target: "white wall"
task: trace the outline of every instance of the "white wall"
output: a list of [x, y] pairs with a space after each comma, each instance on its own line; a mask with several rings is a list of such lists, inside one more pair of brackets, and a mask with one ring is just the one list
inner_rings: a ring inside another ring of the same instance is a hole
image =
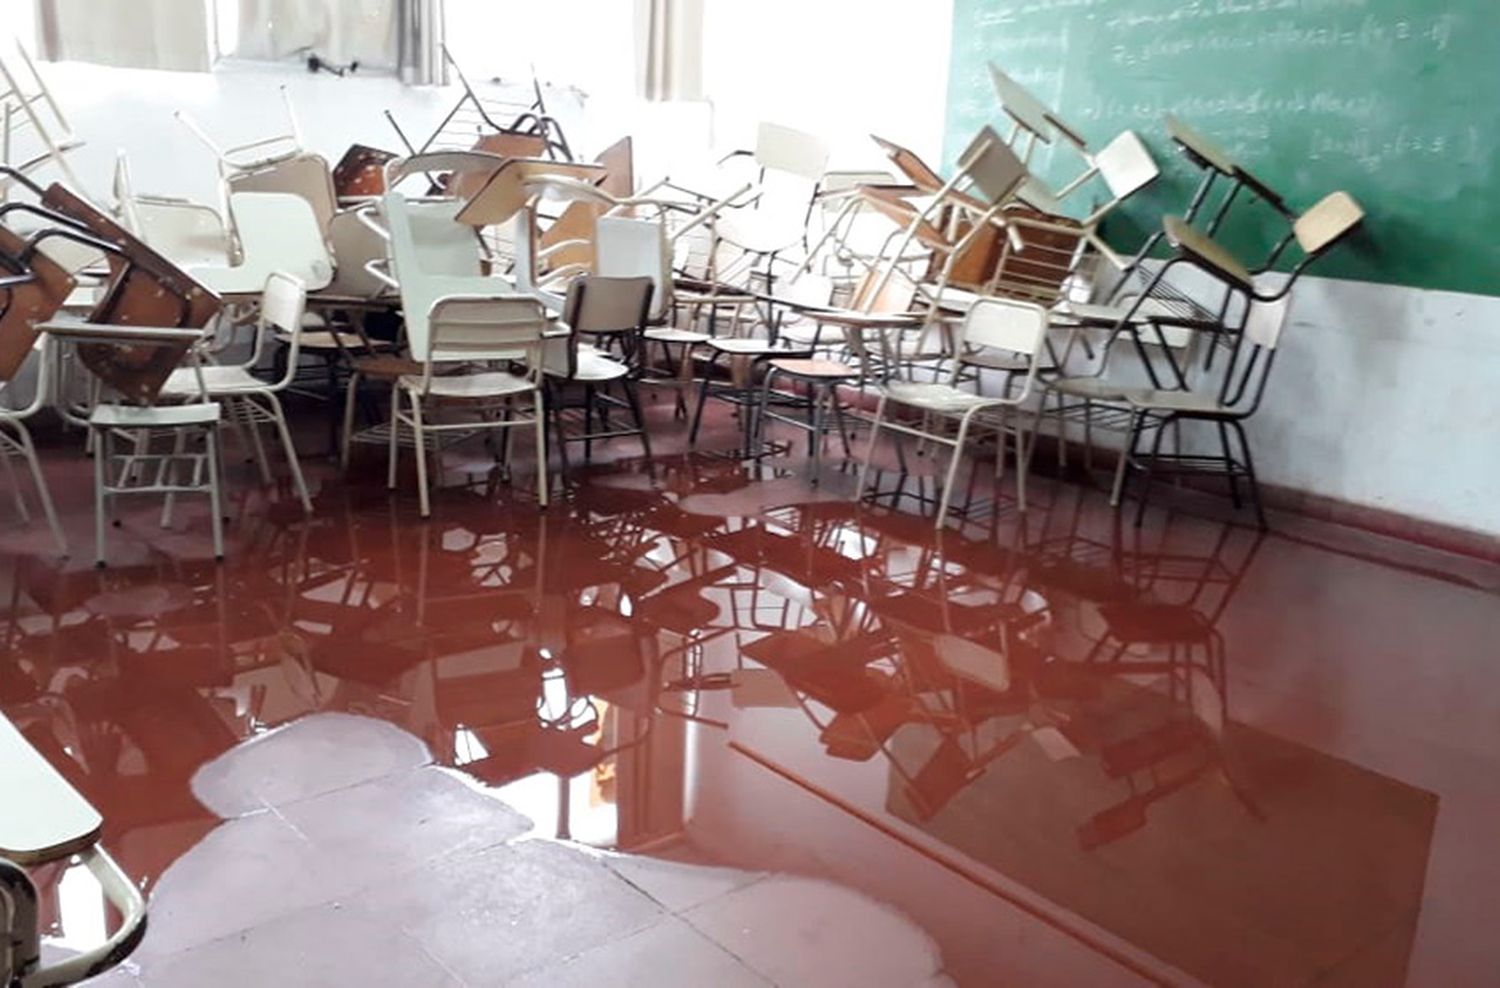
[[1251, 428], [1260, 470], [1264, 480], [1341, 500], [1500, 536], [1500, 298], [1326, 279], [1309, 278], [1296, 289], [1291, 322], [1262, 410]]
[[[1313, 278], [1301, 286], [1266, 404], [1251, 429], [1263, 481], [1492, 535], [1500, 531], [1500, 299]], [[709, 0], [709, 78], [721, 146], [736, 144], [761, 116], [830, 135], [835, 145], [834, 168], [872, 164], [862, 135], [874, 128], [935, 157], [941, 144], [951, 0], [936, 0], [916, 19], [899, 0], [804, 2], [769, 0], [752, 11], [731, 0]], [[412, 134], [426, 133], [453, 98], [447, 91], [407, 88], [379, 76], [344, 79], [245, 66], [209, 75], [110, 70], [66, 64], [45, 67], [81, 135], [90, 143], [75, 158], [82, 179], [97, 193], [107, 193], [115, 148], [129, 151], [138, 190], [215, 199], [214, 159], [170, 115], [175, 108], [186, 108], [223, 144], [266, 136], [284, 125], [275, 85], [289, 83], [308, 143], [335, 159], [354, 140], [396, 148], [381, 111], [389, 108]], [[637, 149], [647, 176], [673, 157], [704, 153], [707, 119], [690, 108], [644, 107], [618, 92], [593, 96], [587, 121], [571, 109], [570, 134], [581, 152], [591, 153], [627, 131], [654, 135]]]

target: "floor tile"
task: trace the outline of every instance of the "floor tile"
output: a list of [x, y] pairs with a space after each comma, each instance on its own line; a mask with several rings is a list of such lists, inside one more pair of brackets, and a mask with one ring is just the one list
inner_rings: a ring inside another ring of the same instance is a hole
[[604, 942], [634, 933], [665, 916], [659, 906], [584, 851], [549, 841], [523, 841], [516, 844], [447, 859], [419, 877], [403, 884], [370, 889], [365, 904], [397, 919], [412, 937], [473, 988], [501, 985], [527, 971], [557, 959], [581, 953]]
[[278, 811], [285, 820], [313, 843], [323, 861], [366, 876], [344, 886], [354, 888], [401, 873], [446, 855], [475, 851], [514, 839], [532, 829], [531, 820], [493, 796], [447, 771], [427, 765], [290, 804]]
[[672, 912], [680, 912], [743, 887], [764, 877], [764, 873], [730, 868], [709, 867], [634, 855], [608, 855], [604, 859], [607, 866]]
[[226, 821], [166, 870], [148, 899], [148, 930], [139, 952], [144, 957], [177, 952], [242, 930], [301, 908], [328, 900], [330, 896], [318, 853], [312, 844], [270, 810]]
[[243, 745], [204, 766], [193, 779], [193, 790], [198, 799], [222, 816], [230, 817], [269, 806], [281, 806], [429, 763], [432, 756], [418, 739], [394, 726], [369, 718], [324, 712], [306, 717]]
[[680, 919], [668, 917], [639, 932], [598, 946], [576, 957], [532, 971], [513, 982], [515, 988], [637, 988], [769, 988], [769, 983]]
[[181, 953], [144, 961], [141, 971], [142, 988], [333, 988], [338, 985], [365, 988], [462, 988], [462, 984], [405, 935], [391, 917], [376, 917], [350, 904], [326, 904], [303, 910]]
[[935, 943], [919, 928], [892, 909], [848, 889], [820, 881], [780, 876], [765, 879], [686, 912], [683, 918], [764, 977], [783, 988], [907, 988], [929, 982], [942, 969]]

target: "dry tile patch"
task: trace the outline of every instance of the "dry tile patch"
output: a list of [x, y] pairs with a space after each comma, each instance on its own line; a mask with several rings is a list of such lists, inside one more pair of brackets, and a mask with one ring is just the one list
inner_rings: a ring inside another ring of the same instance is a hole
[[131, 962], [90, 985], [125, 988], [375, 985], [447, 986], [722, 986], [726, 988], [947, 985], [938, 949], [926, 933], [893, 908], [834, 883], [602, 852], [528, 835], [532, 821], [470, 780], [434, 765], [425, 744], [390, 723], [344, 714], [316, 714], [254, 739], [202, 767], [192, 783], [196, 797], [226, 820], [165, 872], [151, 894], [148, 936]]

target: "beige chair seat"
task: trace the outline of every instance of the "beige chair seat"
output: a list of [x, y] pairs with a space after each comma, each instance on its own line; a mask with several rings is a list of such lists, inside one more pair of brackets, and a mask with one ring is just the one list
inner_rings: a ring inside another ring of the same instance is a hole
[[889, 399], [913, 407], [943, 413], [962, 413], [974, 408], [995, 403], [995, 399], [982, 396], [941, 383], [891, 382], [882, 389]]
[[731, 338], [711, 337], [706, 342], [709, 346], [721, 352], [734, 355], [755, 355], [772, 354], [780, 352], [791, 352], [794, 348], [764, 339], [735, 337]]
[[352, 361], [353, 369], [362, 376], [374, 378], [395, 379], [405, 375], [419, 375], [423, 369], [420, 362], [393, 354], [374, 355], [357, 357]]
[[132, 406], [109, 404], [96, 407], [90, 416], [90, 423], [97, 427], [130, 429], [137, 428], [165, 428], [216, 423], [220, 417], [220, 406], [216, 403], [194, 403], [190, 404], [163, 406]]
[[565, 354], [548, 355], [547, 365], [544, 369], [547, 375], [555, 378], [569, 379], [591, 384], [618, 380], [626, 376], [631, 370], [627, 365], [613, 358], [590, 348], [580, 347], [576, 355], [576, 371], [570, 378], [567, 371]]
[[[209, 393], [214, 395], [263, 391], [269, 387], [268, 383], [252, 375], [242, 366], [203, 366], [201, 370], [203, 384]], [[195, 397], [199, 395], [198, 374], [191, 368], [178, 368], [171, 373], [164, 384], [161, 393], [170, 398]]]
[[[436, 398], [476, 400], [526, 392], [534, 389], [532, 382], [521, 376], [502, 371], [448, 376], [433, 376], [427, 394]], [[421, 375], [403, 375], [399, 379], [400, 387], [421, 394], [423, 383]]]
[[694, 331], [668, 327], [662, 327], [647, 330], [644, 334], [645, 339], [655, 342], [689, 344], [695, 344], [705, 342], [711, 339], [708, 334]]
[[1188, 413], [1199, 416], [1232, 415], [1233, 411], [1221, 404], [1216, 396], [1200, 392], [1176, 390], [1168, 391], [1143, 389], [1139, 392], [1128, 395], [1126, 401], [1134, 409], [1145, 411]]
[[858, 378], [861, 374], [858, 368], [841, 362], [817, 359], [790, 358], [773, 360], [770, 365], [777, 370], [793, 376], [811, 379], [846, 380]]
[[1169, 240], [1173, 246], [1199, 260], [1227, 279], [1236, 282], [1238, 286], [1247, 291], [1253, 291], [1253, 277], [1247, 267], [1226, 248], [1210, 237], [1192, 227], [1180, 217], [1168, 216], [1163, 219], [1163, 227]]

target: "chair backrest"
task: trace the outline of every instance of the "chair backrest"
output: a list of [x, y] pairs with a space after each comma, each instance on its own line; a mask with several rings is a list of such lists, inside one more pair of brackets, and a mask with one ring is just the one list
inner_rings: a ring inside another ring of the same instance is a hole
[[303, 281], [291, 274], [277, 270], [268, 276], [261, 298], [257, 336], [257, 351], [266, 338], [276, 335], [287, 341], [288, 347], [283, 378], [274, 387], [278, 390], [289, 387], [297, 371], [302, 324], [306, 301], [306, 292]]
[[828, 146], [816, 136], [774, 123], [763, 122], [758, 126], [755, 153], [756, 163], [765, 169], [785, 172], [815, 183], [823, 177], [829, 155]]
[[1043, 142], [1050, 143], [1054, 135], [1054, 129], [1048, 118], [1049, 109], [1019, 83], [991, 62], [989, 66], [992, 84], [997, 98], [1006, 114], [1020, 126]]
[[539, 374], [541, 344], [548, 321], [543, 307], [537, 299], [528, 295], [480, 297], [450, 296], [439, 300], [431, 307], [428, 317], [432, 343], [430, 360], [426, 362], [429, 375], [432, 364], [446, 362], [474, 362], [496, 360], [526, 360], [531, 371]]
[[[1087, 229], [1076, 221], [1048, 215], [1021, 205], [1007, 207], [1004, 215], [1008, 230], [1000, 235], [999, 255], [985, 293], [1051, 304], [1062, 298], [1077, 269], [1078, 262], [1086, 255]], [[1021, 244], [1019, 250], [1012, 238]]]
[[563, 309], [563, 319], [576, 333], [611, 332], [643, 329], [649, 316], [654, 285], [650, 277], [614, 277], [585, 275], [574, 280], [569, 286]]
[[[387, 248], [393, 275], [399, 285], [403, 316], [414, 356], [422, 360], [433, 343], [428, 316], [439, 299], [456, 291], [469, 295], [484, 282], [474, 230], [453, 220], [462, 203], [457, 200], [410, 201], [398, 192], [389, 192], [381, 199], [380, 212], [389, 237]], [[504, 284], [495, 280], [497, 290]]]
[[1267, 301], [1251, 300], [1243, 329], [1246, 341], [1257, 347], [1272, 351], [1278, 347], [1280, 336], [1287, 322], [1291, 307], [1292, 295], [1288, 293]]
[[1234, 176], [1237, 166], [1233, 158], [1215, 142], [1196, 131], [1174, 115], [1168, 114], [1165, 119], [1166, 128], [1170, 137], [1189, 158], [1204, 168], [1210, 169], [1226, 177]]
[[804, 271], [794, 279], [780, 283], [776, 287], [776, 294], [800, 305], [826, 307], [831, 305], [834, 291], [834, 283], [829, 277]]
[[890, 314], [911, 311], [917, 292], [917, 282], [910, 274], [900, 267], [891, 268], [889, 276], [881, 286], [882, 272], [878, 269], [868, 270], [856, 286], [849, 303], [849, 308], [861, 312], [873, 314]]
[[653, 285], [650, 319], [654, 322], [662, 320], [670, 311], [673, 299], [670, 255], [663, 224], [659, 221], [617, 216], [602, 216], [596, 222], [595, 246], [595, 273], [610, 278], [648, 277]]
[[213, 207], [184, 200], [139, 196], [134, 199], [133, 210], [139, 224], [138, 233], [148, 245], [181, 266], [228, 266], [230, 262], [230, 241], [223, 219]]
[[1010, 147], [1003, 142], [993, 128], [986, 126], [978, 133], [958, 159], [959, 168], [963, 171], [971, 192], [975, 192], [988, 203], [992, 205], [1001, 203], [1012, 196], [1028, 176], [1027, 168]]
[[333, 265], [323, 232], [307, 200], [301, 196], [287, 193], [238, 192], [230, 195], [230, 211], [239, 240], [243, 257], [240, 267], [250, 269], [242, 275], [256, 274], [259, 280], [278, 270], [288, 271], [296, 275], [312, 290], [323, 289], [333, 280]]
[[336, 265], [334, 276], [326, 291], [333, 295], [372, 299], [388, 291], [388, 286], [369, 272], [367, 263], [386, 258], [385, 240], [359, 216], [361, 207], [342, 210], [334, 216], [331, 226], [331, 234]]
[[1034, 357], [1041, 352], [1048, 325], [1047, 309], [1038, 304], [1011, 299], [988, 297], [975, 300], [966, 315], [961, 328], [961, 335], [964, 345], [998, 349]]
[[929, 193], [937, 191], [944, 184], [940, 176], [920, 157], [905, 147], [875, 135], [871, 135], [871, 139], [877, 144], [896, 168], [913, 184], [923, 191]]
[[225, 179], [230, 196], [240, 192], [270, 192], [296, 195], [307, 201], [326, 241], [330, 239], [330, 225], [337, 208], [337, 200], [330, 166], [325, 158], [316, 154], [302, 153], [246, 171], [231, 174]]
[[1347, 192], [1335, 191], [1305, 212], [1295, 221], [1293, 229], [1300, 247], [1308, 256], [1316, 256], [1324, 252], [1348, 234], [1362, 221], [1364, 214], [1362, 207]]
[[1133, 131], [1127, 130], [1117, 136], [1095, 155], [1094, 161], [1101, 177], [1117, 201], [1124, 199], [1153, 181], [1160, 175], [1160, 171], [1146, 146]]

